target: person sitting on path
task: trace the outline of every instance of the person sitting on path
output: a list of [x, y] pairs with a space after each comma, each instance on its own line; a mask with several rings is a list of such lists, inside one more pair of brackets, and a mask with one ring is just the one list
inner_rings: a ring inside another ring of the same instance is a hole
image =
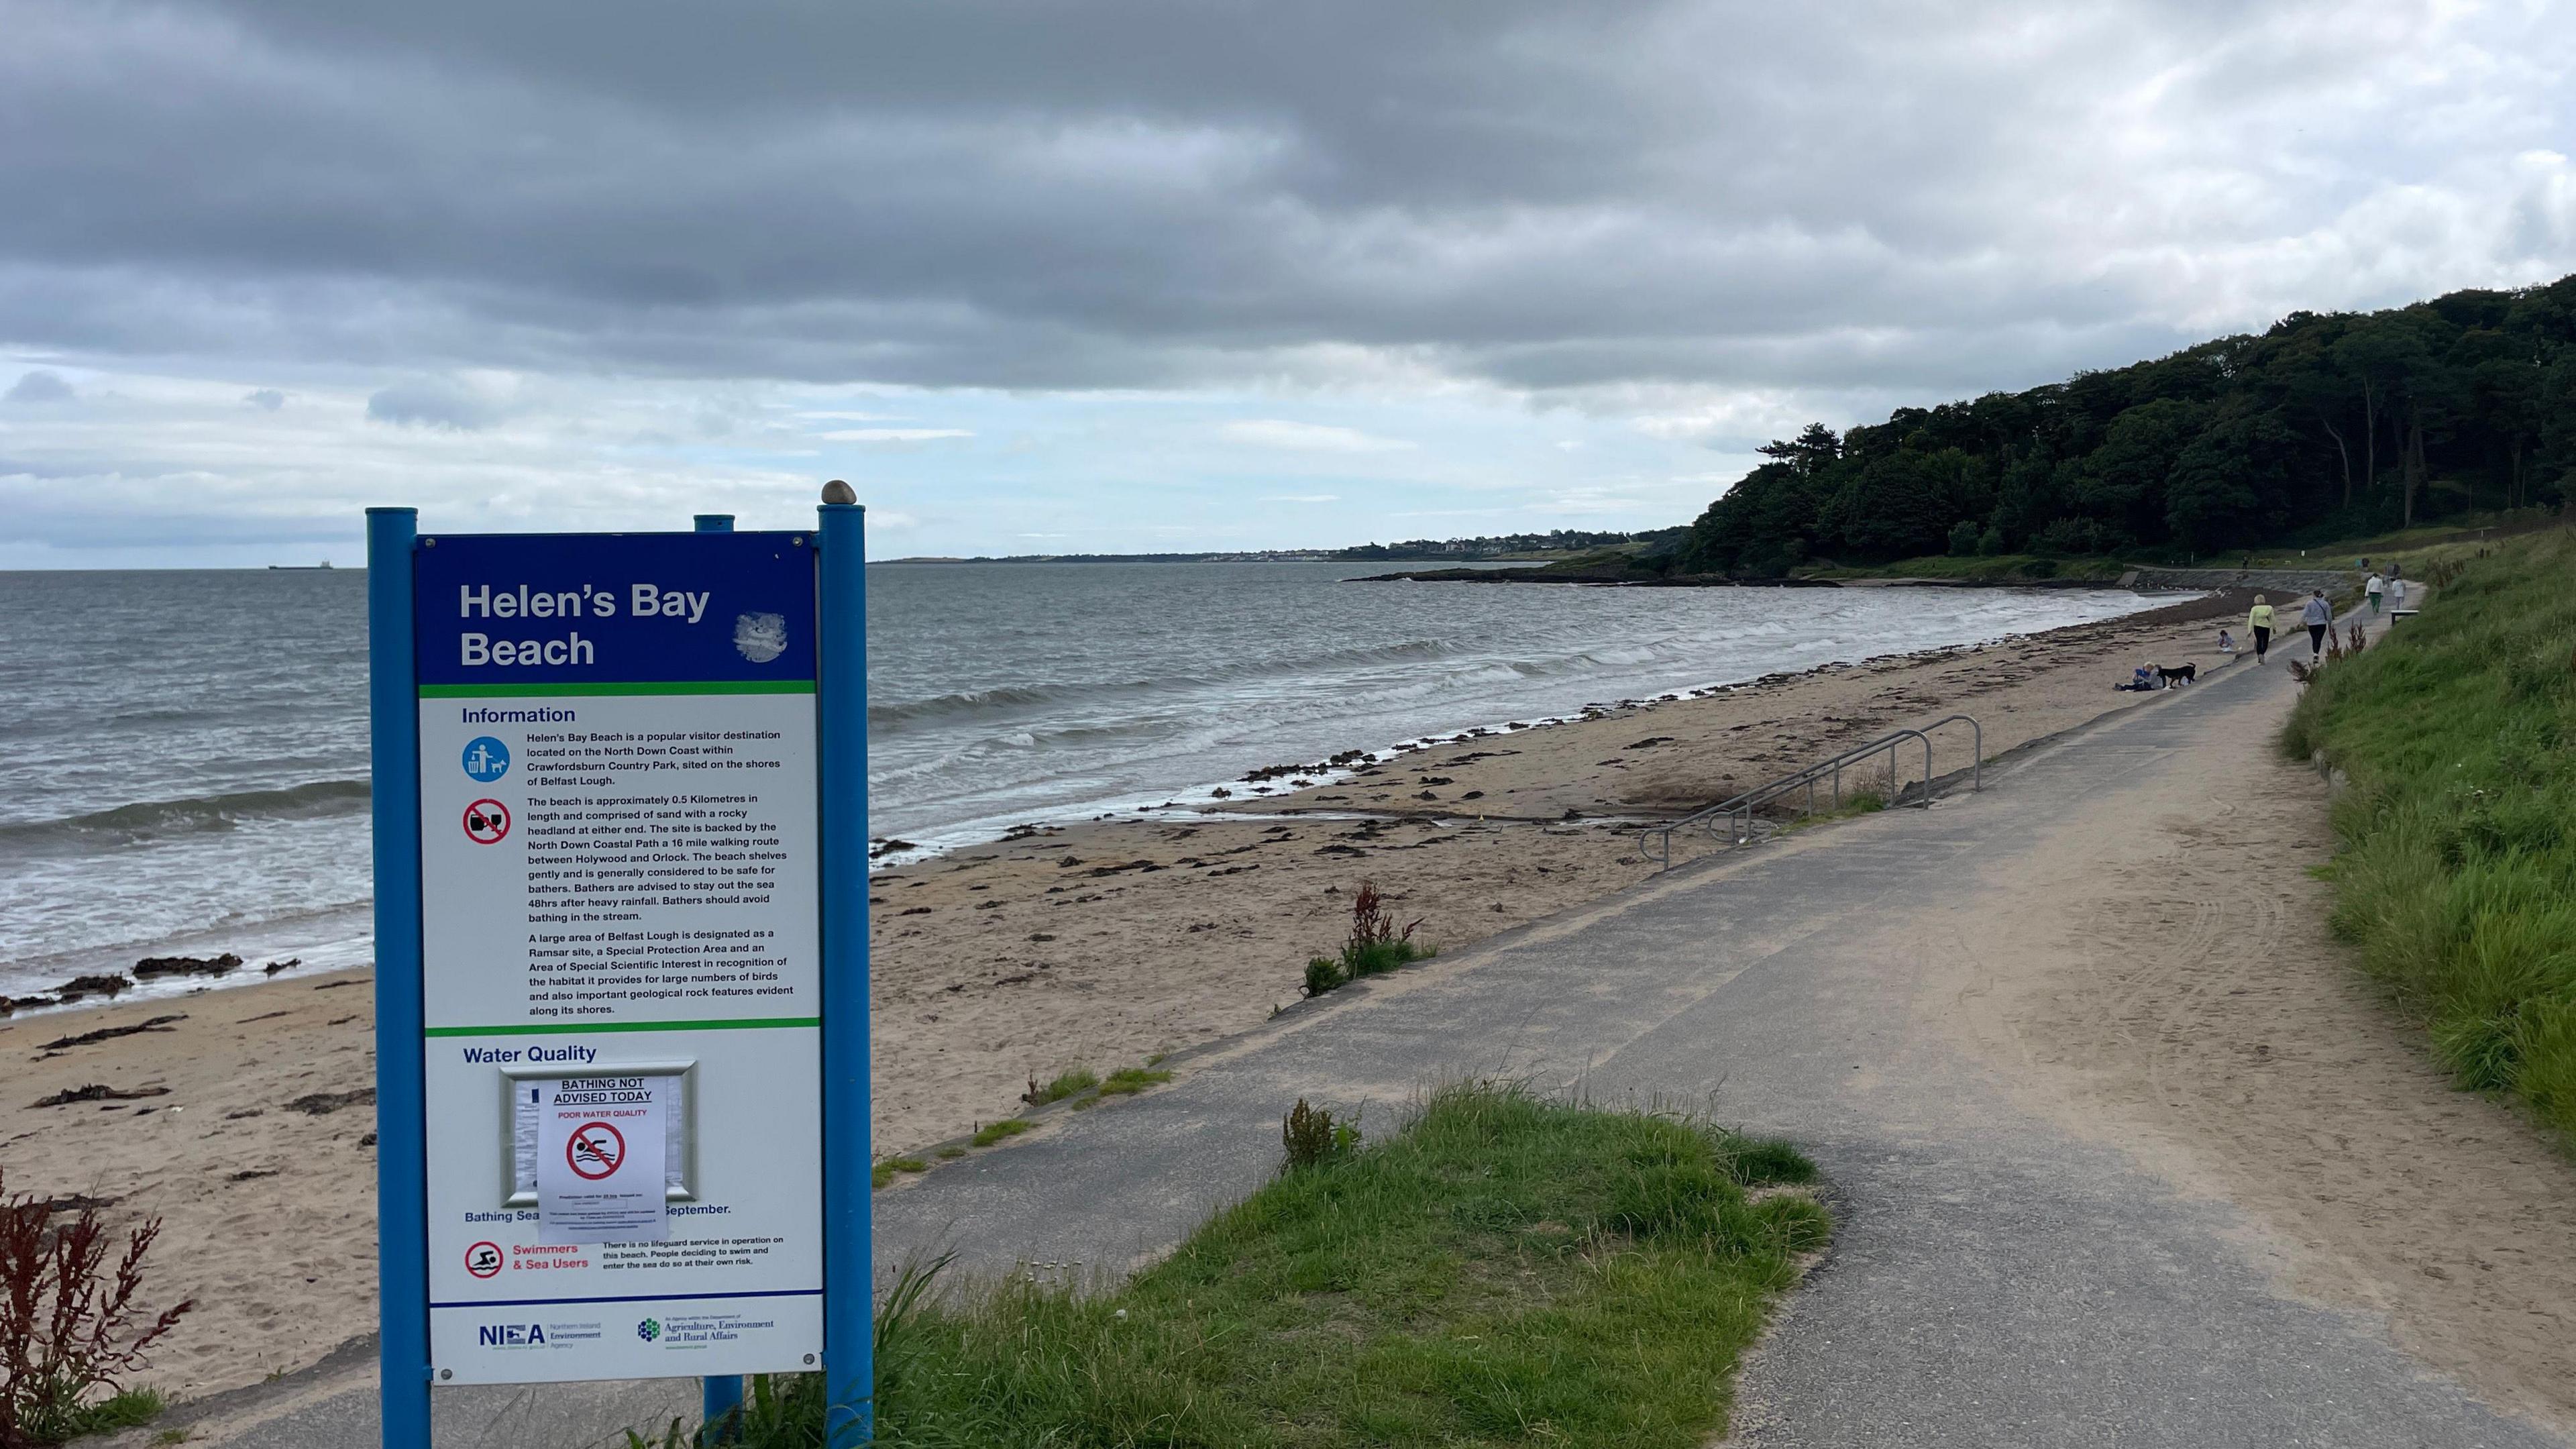
[[2311, 663], [2321, 657], [2326, 634], [2331, 627], [2333, 619], [2332, 609], [2321, 589], [2313, 591], [2303, 610], [2302, 622], [2308, 629], [2311, 641]]
[[2238, 646], [2230, 630], [2223, 627], [2218, 632], [2217, 651], [2223, 655], [2234, 656], [2238, 651]]
[[2253, 640], [2257, 664], [2264, 664], [2274, 621], [2274, 611], [2263, 594], [2255, 594], [2248, 618], [2248, 628]]
[[2369, 608], [2374, 616], [2380, 614], [2386, 581], [2375, 571], [2367, 579], [2365, 585], [2365, 592]]

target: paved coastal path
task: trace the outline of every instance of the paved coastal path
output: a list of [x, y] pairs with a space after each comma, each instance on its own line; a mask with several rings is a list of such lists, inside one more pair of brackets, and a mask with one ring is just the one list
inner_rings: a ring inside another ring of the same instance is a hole
[[[1185, 1057], [1175, 1084], [935, 1170], [876, 1197], [883, 1267], [943, 1247], [976, 1272], [1115, 1273], [1150, 1257], [1275, 1168], [1279, 1113], [1300, 1094], [1390, 1127], [1427, 1082], [1489, 1075], [1686, 1108], [1802, 1143], [1830, 1177], [1838, 1242], [1745, 1370], [1736, 1441], [1760, 1445], [2564, 1445], [2576, 1175], [2501, 1109], [2448, 1091], [2320, 937], [2301, 866], [2324, 857], [2320, 782], [2271, 759], [2269, 742], [2293, 689], [2283, 670], [2245, 664], [1990, 769], [1985, 793], [1835, 825], [1712, 861], [1415, 970], [1289, 1010], [1262, 1030]], [[687, 1403], [672, 1387], [596, 1387], [569, 1396], [441, 1395], [441, 1444], [572, 1445]], [[209, 1426], [213, 1442], [310, 1447], [372, 1442], [372, 1389], [358, 1367]]]

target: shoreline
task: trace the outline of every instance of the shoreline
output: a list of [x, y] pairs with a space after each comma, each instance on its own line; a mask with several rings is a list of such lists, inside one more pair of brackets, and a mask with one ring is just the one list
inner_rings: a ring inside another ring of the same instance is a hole
[[[1077, 1066], [1102, 1075], [1243, 1031], [1299, 998], [1305, 960], [1339, 944], [1356, 886], [1371, 881], [1424, 939], [1452, 952], [1647, 880], [1631, 819], [1708, 801], [1745, 776], [1771, 777], [1830, 751], [1838, 737], [1968, 709], [1984, 722], [1987, 756], [2154, 698], [2112, 691], [2141, 657], [2212, 659], [2203, 625], [2235, 612], [2224, 595], [2003, 640], [1819, 668], [1543, 727], [1441, 742], [1378, 761], [1343, 781], [1283, 791], [1230, 810], [1044, 827], [872, 875], [874, 1127], [886, 1156], [920, 1150], [1025, 1110], [1023, 1090]], [[110, 1218], [165, 1217], [145, 1296], [201, 1301], [140, 1381], [189, 1398], [310, 1363], [374, 1323], [372, 972], [362, 968], [0, 1021], [0, 1102], [12, 1190], [108, 1200]], [[35, 1105], [96, 1086], [114, 1095]]]
[[[1588, 703], [1572, 714], [1538, 715], [1527, 721], [1498, 719], [1370, 747], [1350, 746], [1314, 763], [1284, 762], [1257, 766], [1241, 776], [1190, 785], [1158, 801], [1102, 800], [1033, 813], [994, 832], [981, 823], [913, 833], [926, 837], [918, 842], [896, 835], [871, 837], [871, 877], [893, 868], [925, 864], [968, 850], [1010, 842], [1036, 830], [1059, 829], [1125, 818], [1138, 822], [1238, 813], [1254, 803], [1236, 797], [1282, 798], [1283, 792], [1265, 781], [1302, 776], [1320, 787], [1344, 782], [1363, 764], [1382, 764], [1410, 753], [1456, 743], [1590, 721], [1637, 710], [1895, 660], [1930, 658], [2090, 625], [2059, 625], [1954, 644], [1872, 654], [1758, 675], [1674, 687], [1653, 695]], [[2191, 591], [2135, 589], [2141, 598], [2170, 594], [2173, 601], [2092, 623], [2159, 623], [2208, 617], [2212, 600], [2231, 600], [2234, 613], [2245, 611], [2237, 590]], [[2000, 585], [1933, 580], [1864, 580], [1837, 587], [1969, 587], [2008, 591], [2016, 589], [2118, 591], [2118, 585], [2094, 579]]]
[[[1639, 714], [1660, 707], [1825, 676], [1844, 670], [1937, 659], [2102, 624], [2151, 625], [2190, 621], [2244, 609], [2236, 589], [2201, 594], [2089, 624], [2063, 625], [1966, 643], [1874, 654], [1739, 679], [1677, 687], [1651, 696], [1590, 703], [1574, 714], [1478, 724], [1333, 755], [1354, 763], [1270, 764], [1226, 780], [1200, 784], [1159, 802], [1095, 802], [1009, 824], [997, 833], [973, 826], [928, 833], [926, 843], [879, 836], [870, 840], [870, 881], [895, 870], [935, 864], [967, 852], [1098, 824], [1206, 821], [1259, 813], [1309, 816], [1380, 813], [1410, 818], [1418, 811], [1328, 811], [1288, 803], [1298, 795], [1346, 785], [1362, 771], [1387, 767], [1409, 755], [1477, 740], [1527, 737], [1531, 732]], [[372, 948], [358, 953], [346, 933], [330, 935], [302, 949], [320, 958], [309, 964], [275, 927], [229, 931], [212, 929], [167, 939], [152, 949], [178, 957], [202, 951], [207, 959], [241, 954], [242, 964], [225, 972], [139, 978], [123, 953], [96, 948], [60, 953], [62, 983], [37, 986], [23, 997], [0, 996], [0, 1020], [38, 1021], [121, 1003], [179, 1000], [202, 992], [254, 986], [285, 971], [304, 970], [306, 980], [331, 972], [372, 968]], [[100, 991], [97, 978], [114, 973], [130, 979], [122, 990]], [[1260, 782], [1294, 776], [1312, 785], [1286, 789]], [[1501, 822], [1540, 823], [1540, 817], [1475, 814]], [[1668, 806], [1635, 811], [1636, 824], [1672, 811]], [[2100, 581], [2067, 581], [2055, 587], [2102, 589]], [[274, 949], [236, 950], [245, 938]], [[76, 994], [50, 1003], [41, 998], [68, 989]], [[1901, 586], [1915, 581], [1870, 581], [1865, 586]]]

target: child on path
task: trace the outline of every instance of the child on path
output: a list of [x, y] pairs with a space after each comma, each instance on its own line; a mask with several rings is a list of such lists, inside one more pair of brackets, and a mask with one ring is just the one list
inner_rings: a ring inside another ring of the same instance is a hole
[[2252, 636], [2258, 665], [2264, 664], [2274, 621], [2274, 612], [2265, 595], [2256, 594], [2248, 618], [2248, 628]]
[[2218, 634], [2217, 649], [2220, 654], [2232, 656], [2238, 652], [2238, 646], [2230, 631], [2222, 626]]
[[2385, 585], [2383, 578], [2374, 571], [2365, 582], [2365, 591], [2369, 607], [2374, 617], [2380, 613]]
[[2387, 581], [2389, 605], [2392, 610], [2403, 610], [2406, 604], [2406, 582], [2396, 568], [2391, 568]]
[[2332, 624], [2332, 609], [2321, 590], [2314, 590], [2304, 607], [2302, 621], [2310, 633], [2312, 663], [2321, 657], [2325, 637]]

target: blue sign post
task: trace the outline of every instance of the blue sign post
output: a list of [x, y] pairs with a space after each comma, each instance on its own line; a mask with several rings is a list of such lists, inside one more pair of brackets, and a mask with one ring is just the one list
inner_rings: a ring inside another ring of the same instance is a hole
[[418, 775], [413, 608], [416, 511], [407, 507], [368, 509], [372, 830], [374, 869], [380, 1332], [380, 1405], [385, 1449], [428, 1449], [430, 1434], [424, 1123], [424, 1061]]
[[836, 1024], [823, 1041], [824, 1151], [828, 1184], [825, 1240], [827, 1412], [825, 1443], [835, 1446], [867, 1443], [873, 1436], [873, 1359], [869, 968], [864, 511], [847, 485], [836, 480], [825, 489], [818, 542], [823, 640], [820, 699], [824, 746], [821, 765], [823, 894], [823, 994], [826, 1019]]
[[734, 534], [728, 515], [700, 515], [697, 534], [417, 536], [411, 509], [369, 510], [376, 865], [383, 1443], [427, 1449], [431, 1386], [686, 1375], [704, 1378], [707, 1424], [721, 1436], [741, 1404], [741, 1372], [823, 1372], [833, 1444], [865, 1439], [873, 1390], [869, 1187], [863, 511], [836, 481], [814, 533]]

